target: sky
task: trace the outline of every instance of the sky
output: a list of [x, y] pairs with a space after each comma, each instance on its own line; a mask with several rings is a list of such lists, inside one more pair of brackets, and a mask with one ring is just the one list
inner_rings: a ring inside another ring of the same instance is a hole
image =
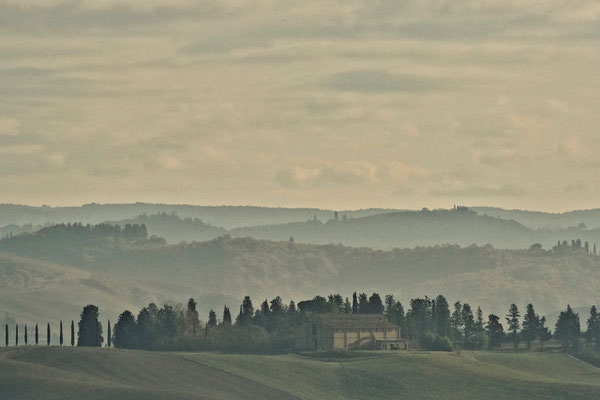
[[551, 211], [600, 207], [600, 3], [596, 0], [373, 0], [314, 1], [258, 0], [0, 0], [0, 203], [68, 205], [143, 201], [173, 203], [254, 205], [343, 209], [378, 207], [401, 208], [449, 208], [455, 204], [482, 205]]

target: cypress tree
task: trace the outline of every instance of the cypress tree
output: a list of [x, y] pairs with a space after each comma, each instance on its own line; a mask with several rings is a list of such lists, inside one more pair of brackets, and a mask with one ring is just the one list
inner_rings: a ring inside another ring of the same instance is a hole
[[531, 348], [531, 343], [535, 338], [539, 336], [540, 325], [540, 321], [539, 317], [535, 312], [533, 305], [530, 302], [527, 306], [522, 325], [522, 331], [525, 337], [527, 345], [527, 349], [530, 350]]
[[102, 324], [98, 321], [99, 311], [98, 307], [94, 305], [88, 305], [83, 308], [79, 325], [78, 339], [77, 346], [97, 347], [101, 347], [103, 342], [102, 329]]
[[355, 292], [354, 291], [352, 298], [352, 312], [353, 314], [357, 314], [359, 311], [359, 309], [357, 297], [357, 293]]
[[47, 344], [49, 347], [51, 340], [51, 333], [50, 324], [48, 321], [47, 326]]
[[110, 348], [112, 344], [112, 336], [110, 320], [108, 320], [107, 333], [107, 347], [109, 347]]
[[63, 344], [63, 325], [61, 320], [60, 322], [60, 326], [59, 339], [59, 343], [61, 347]]
[[207, 326], [214, 327], [218, 326], [217, 325], [217, 319], [215, 311], [211, 309], [209, 313], [209, 317]]
[[511, 304], [509, 311], [505, 318], [508, 325], [508, 330], [511, 334], [513, 341], [514, 350], [518, 350], [519, 342], [518, 330], [520, 325], [519, 320], [520, 314], [516, 305], [515, 304]]
[[9, 345], [9, 331], [8, 324], [5, 324], [5, 346], [8, 347]]
[[19, 337], [19, 333], [18, 324], [16, 325], [15, 338], [15, 345], [18, 346]]
[[502, 340], [504, 336], [503, 326], [499, 321], [499, 317], [491, 313], [488, 317], [487, 327], [488, 337], [488, 347], [493, 350], [494, 349], [501, 346]]
[[73, 347], [75, 343], [75, 333], [74, 326], [74, 322], [72, 319], [71, 328], [71, 346]]
[[573, 311], [569, 304], [566, 311], [562, 311], [555, 326], [555, 336], [561, 343], [562, 349], [570, 353], [579, 350], [580, 324], [579, 315]]
[[38, 325], [36, 322], [35, 329], [35, 341], [36, 347], [39, 343], [39, 334]]
[[546, 320], [546, 319], [543, 315], [540, 320], [539, 328], [539, 332], [538, 333], [541, 346], [540, 347], [540, 351], [543, 351], [544, 342], [545, 342], [551, 339], [552, 335], [548, 327], [545, 326]]
[[28, 336], [27, 325], [25, 325], [24, 328], [24, 343], [26, 347], [28, 344]]
[[229, 308], [226, 306], [224, 306], [223, 317], [222, 324], [224, 325], [228, 325], [230, 326], [232, 324], [231, 315]]

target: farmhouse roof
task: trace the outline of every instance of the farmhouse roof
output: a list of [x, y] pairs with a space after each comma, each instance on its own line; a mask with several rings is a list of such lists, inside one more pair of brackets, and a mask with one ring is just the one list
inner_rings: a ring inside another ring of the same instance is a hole
[[397, 328], [399, 327], [391, 323], [390, 323], [384, 315], [370, 314], [322, 314], [318, 315], [314, 315], [314, 319], [319, 322], [332, 328], [339, 329], [345, 329], [382, 328]]

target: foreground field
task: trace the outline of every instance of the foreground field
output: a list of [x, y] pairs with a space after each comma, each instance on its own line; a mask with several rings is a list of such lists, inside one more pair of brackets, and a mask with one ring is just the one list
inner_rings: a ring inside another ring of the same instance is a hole
[[0, 398], [7, 399], [225, 399], [520, 399], [596, 399], [600, 390], [600, 370], [581, 361], [559, 354], [524, 353], [520, 354], [472, 352], [454, 353], [386, 353], [339, 361], [327, 361], [290, 355], [280, 356], [232, 355], [201, 353], [159, 353], [102, 349], [44, 348], [22, 348], [0, 350]]

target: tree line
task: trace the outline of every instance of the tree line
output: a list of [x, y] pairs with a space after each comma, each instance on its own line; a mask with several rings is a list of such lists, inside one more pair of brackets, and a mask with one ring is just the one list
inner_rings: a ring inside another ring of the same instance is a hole
[[[295, 333], [298, 326], [309, 319], [311, 314], [343, 313], [348, 314], [380, 314], [401, 328], [402, 336], [421, 349], [448, 351], [455, 349], [481, 350], [485, 349], [494, 350], [509, 342], [515, 350], [519, 350], [523, 341], [529, 351], [537, 340], [542, 351], [546, 342], [554, 338], [564, 351], [572, 353], [588, 350], [600, 351], [600, 314], [595, 306], [591, 307], [585, 332], [581, 327], [579, 315], [569, 306], [559, 316], [554, 326], [554, 333], [547, 325], [546, 318], [537, 314], [532, 303], [526, 306], [523, 315], [516, 304], [511, 304], [504, 317], [489, 313], [486, 319], [481, 308], [474, 309], [467, 303], [455, 302], [452, 309], [444, 296], [440, 295], [433, 299], [428, 297], [411, 299], [406, 313], [402, 303], [394, 299], [393, 295], [386, 295], [383, 300], [379, 294], [354, 293], [351, 300], [336, 293], [298, 302], [291, 301], [285, 304], [279, 295], [270, 301], [265, 299], [257, 309], [249, 296], [245, 296], [234, 320], [228, 305], [224, 307], [219, 319], [215, 310], [210, 310], [206, 323], [201, 321], [195, 300], [190, 298], [186, 305], [165, 304], [159, 308], [154, 302], [143, 308], [135, 315], [127, 309], [121, 313], [114, 327], [107, 323], [106, 344], [98, 306], [86, 305], [81, 314], [76, 338], [74, 321], [70, 321], [70, 345], [96, 347], [104, 346], [131, 349], [156, 350], [212, 350], [245, 353], [277, 353], [294, 351]], [[25, 324], [22, 336], [24, 345], [29, 345], [28, 329]], [[46, 344], [51, 345], [51, 325], [47, 323]], [[59, 345], [63, 345], [63, 321], [59, 325]], [[39, 345], [39, 329], [36, 323], [33, 343]], [[15, 325], [14, 344], [19, 345], [19, 326]], [[9, 347], [9, 326], [5, 325], [5, 345]]]

